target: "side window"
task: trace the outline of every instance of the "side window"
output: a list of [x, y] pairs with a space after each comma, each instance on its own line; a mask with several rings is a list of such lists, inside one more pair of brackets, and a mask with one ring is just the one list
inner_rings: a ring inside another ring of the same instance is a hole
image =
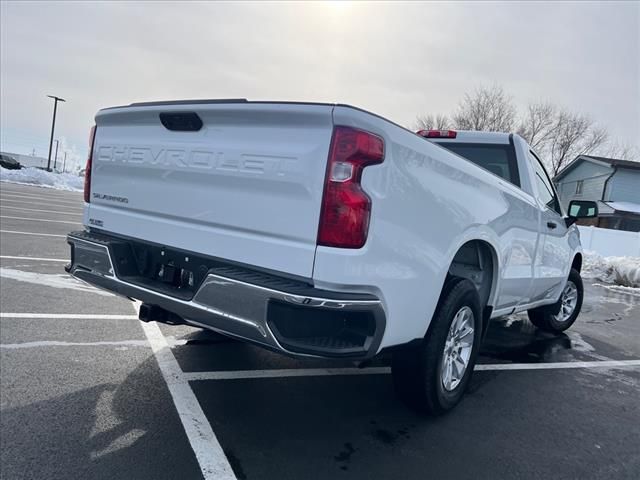
[[549, 208], [553, 210], [560, 215], [562, 215], [562, 213], [558, 199], [551, 182], [540, 160], [530, 151], [529, 157], [535, 173], [535, 178], [539, 195], [543, 203]]

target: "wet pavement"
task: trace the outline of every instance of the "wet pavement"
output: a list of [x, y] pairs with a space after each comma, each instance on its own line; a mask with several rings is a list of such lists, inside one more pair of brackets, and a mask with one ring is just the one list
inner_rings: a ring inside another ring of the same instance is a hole
[[[587, 280], [583, 313], [567, 334], [553, 335], [536, 330], [522, 314], [496, 320], [490, 326], [469, 391], [460, 406], [445, 417], [431, 418], [413, 413], [396, 398], [387, 368], [388, 358], [378, 358], [369, 371], [357, 371], [347, 362], [293, 359], [188, 327], [159, 326], [182, 375], [188, 383], [236, 479], [502, 478], [640, 479], [640, 366], [605, 368], [594, 362], [640, 360], [640, 295], [620, 292]], [[1, 183], [0, 282], [0, 381], [0, 477], [4, 479], [41, 478], [216, 478], [203, 471], [153, 352], [129, 301], [65, 285], [62, 261], [69, 255], [64, 238], [37, 234], [62, 235], [77, 226], [56, 221], [80, 222], [81, 194]], [[9, 219], [5, 216], [53, 220], [57, 222]], [[51, 212], [16, 211], [6, 207], [17, 207]], [[77, 315], [108, 315], [104, 318], [84, 318]], [[221, 372], [233, 379], [213, 380]], [[258, 371], [264, 378], [247, 378]]]

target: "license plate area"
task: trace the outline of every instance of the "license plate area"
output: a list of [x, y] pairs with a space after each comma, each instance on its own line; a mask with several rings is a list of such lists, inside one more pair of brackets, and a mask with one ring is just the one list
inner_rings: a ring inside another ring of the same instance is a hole
[[184, 299], [191, 299], [205, 278], [208, 272], [215, 264], [211, 261], [167, 247], [147, 244], [133, 241], [119, 241], [111, 244], [111, 249], [118, 277], [137, 285]]

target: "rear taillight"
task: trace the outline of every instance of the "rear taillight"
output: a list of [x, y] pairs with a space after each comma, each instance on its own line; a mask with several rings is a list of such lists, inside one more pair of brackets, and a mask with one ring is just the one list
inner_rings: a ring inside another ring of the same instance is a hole
[[339, 126], [334, 128], [330, 149], [322, 203], [317, 243], [323, 246], [343, 248], [360, 248], [365, 244], [368, 232], [371, 207], [371, 200], [360, 186], [362, 171], [366, 166], [381, 163], [384, 159], [384, 141], [379, 137], [370, 133], [348, 127]]
[[451, 130], [420, 130], [416, 133], [419, 135], [426, 138], [456, 138], [458, 132]]
[[85, 172], [84, 185], [84, 201], [89, 204], [90, 201], [91, 174], [92, 163], [93, 149], [96, 131], [96, 127], [95, 125], [90, 129], [89, 142], [89, 149]]

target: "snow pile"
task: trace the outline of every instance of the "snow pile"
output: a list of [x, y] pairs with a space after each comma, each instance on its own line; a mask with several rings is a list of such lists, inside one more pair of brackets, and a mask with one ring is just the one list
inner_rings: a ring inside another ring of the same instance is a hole
[[585, 251], [583, 265], [581, 275], [586, 278], [594, 278], [604, 282], [629, 287], [640, 288], [640, 257], [603, 257], [595, 252], [589, 251]]
[[33, 185], [60, 190], [73, 191], [82, 191], [84, 186], [84, 178], [74, 174], [68, 173], [59, 173], [51, 172], [31, 167], [18, 170], [11, 170], [0, 167], [0, 181], [12, 183]]

